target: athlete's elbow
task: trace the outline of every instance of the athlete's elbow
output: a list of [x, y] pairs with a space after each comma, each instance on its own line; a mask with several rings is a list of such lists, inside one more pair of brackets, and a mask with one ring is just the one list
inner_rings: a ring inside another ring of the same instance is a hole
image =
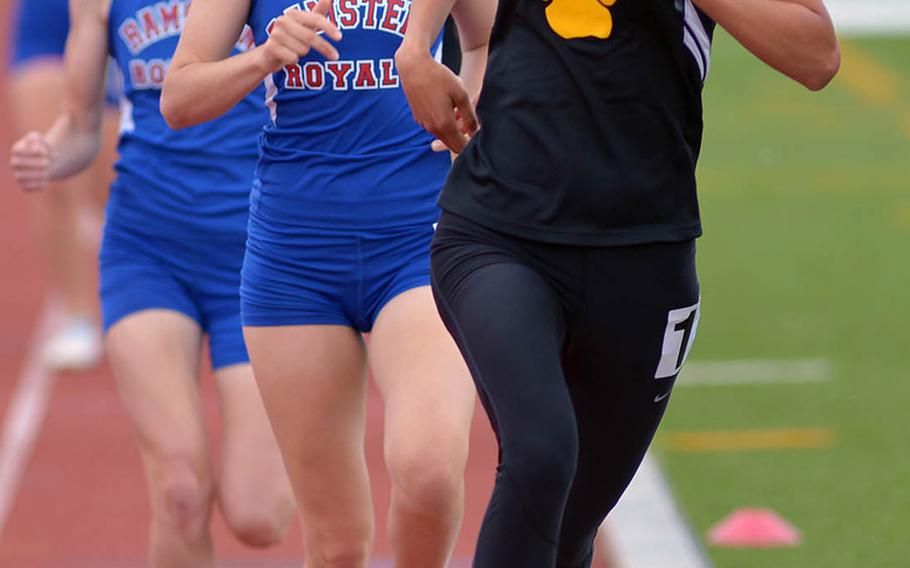
[[825, 88], [833, 79], [839, 71], [841, 60], [840, 48], [835, 40], [831, 46], [827, 47], [818, 54], [813, 63], [805, 72], [800, 81], [806, 88], [812, 91], [819, 91]]
[[187, 103], [186, 97], [180, 97], [179, 86], [174, 84], [174, 70], [171, 68], [166, 76], [162, 89], [159, 104], [159, 109], [166, 122], [172, 129], [177, 130], [185, 128], [193, 125], [192, 109], [192, 105]]
[[159, 106], [160, 111], [162, 115], [169, 127], [175, 130], [183, 129], [192, 125], [191, 117], [186, 111], [185, 105], [181, 105], [179, 101], [176, 101], [171, 91], [165, 87], [162, 91]]

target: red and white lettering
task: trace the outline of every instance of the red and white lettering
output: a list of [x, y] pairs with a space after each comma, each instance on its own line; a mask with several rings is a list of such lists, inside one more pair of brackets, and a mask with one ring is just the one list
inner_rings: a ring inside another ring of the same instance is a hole
[[406, 4], [407, 8], [405, 12], [404, 17], [399, 28], [398, 33], [403, 38], [407, 31], [410, 13], [410, 9], [411, 3], [409, 2]]
[[133, 87], [137, 89], [143, 89], [148, 88], [149, 82], [145, 66], [145, 62], [141, 60], [131, 60], [128, 65], [130, 73], [130, 81]]
[[302, 70], [299, 64], [293, 64], [285, 67], [285, 72], [286, 76], [285, 83], [285, 88], [299, 90], [304, 88], [302, 76]]
[[361, 0], [361, 5], [366, 7], [363, 19], [362, 26], [365, 29], [376, 29], [378, 20], [378, 11], [379, 5], [385, 2], [382, 0]]
[[354, 66], [353, 62], [349, 61], [332, 61], [325, 64], [326, 71], [334, 77], [333, 86], [334, 90], [348, 90], [348, 81], [349, 75], [353, 72]]
[[156, 5], [163, 29], [167, 34], [178, 34], [182, 28], [180, 9], [184, 4], [178, 0], [173, 0], [167, 3], [163, 2]]
[[142, 50], [144, 42], [142, 34], [136, 22], [132, 18], [128, 18], [121, 25], [118, 32], [127, 45], [131, 53], [135, 54]]
[[304, 65], [303, 70], [306, 85], [308, 89], [316, 90], [323, 89], [325, 85], [325, 72], [323, 67], [320, 63], [314, 62], [309, 62]]
[[153, 8], [147, 7], [140, 10], [136, 13], [142, 23], [144, 36], [149, 43], [159, 39], [162, 34], [157, 21], [155, 20], [152, 9]]
[[373, 60], [362, 60], [357, 62], [357, 71], [353, 88], [356, 90], [369, 89], [373, 89], [377, 88], [377, 80], [374, 67], [375, 67]]
[[161, 59], [153, 59], [148, 62], [148, 73], [152, 88], [161, 88], [163, 85], [169, 63]]
[[393, 59], [379, 59], [380, 69], [380, 88], [397, 88], [399, 85], [399, 78], [395, 72]]
[[338, 24], [341, 29], [348, 29], [355, 28], [359, 24], [360, 14], [357, 8], [358, 2], [360, 0], [338, 0], [335, 5], [339, 13], [338, 20]]
[[381, 25], [381, 29], [388, 32], [397, 34], [401, 23], [399, 20], [405, 8], [405, 4], [404, 0], [386, 0], [386, 8], [383, 20]]
[[133, 88], [138, 90], [155, 89], [161, 89], [163, 85], [169, 64], [169, 60], [159, 59], [153, 59], [146, 61], [138, 59], [129, 60], [128, 66], [131, 84]]

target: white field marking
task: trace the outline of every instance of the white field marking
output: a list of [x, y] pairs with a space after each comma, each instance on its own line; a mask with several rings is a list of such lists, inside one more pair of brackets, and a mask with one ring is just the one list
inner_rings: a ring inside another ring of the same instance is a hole
[[685, 364], [676, 383], [680, 386], [717, 386], [767, 384], [804, 384], [821, 383], [831, 380], [833, 376], [833, 366], [829, 360], [822, 358], [805, 358], [801, 359], [764, 359], [742, 360], [690, 361]]
[[910, 2], [906, 0], [827, 0], [825, 4], [839, 33], [854, 34], [858, 35], [865, 34], [876, 35], [910, 33]]
[[710, 568], [710, 563], [699, 541], [678, 509], [675, 500], [658, 463], [649, 453], [645, 458], [631, 484], [600, 529], [601, 550], [610, 550], [611, 557], [603, 559], [611, 568]]
[[8, 516], [15, 500], [21, 478], [24, 473], [42, 425], [53, 390], [56, 375], [45, 362], [43, 352], [45, 341], [59, 319], [59, 310], [50, 303], [42, 309], [18, 378], [17, 386], [10, 399], [0, 435], [0, 536], [2, 536]]

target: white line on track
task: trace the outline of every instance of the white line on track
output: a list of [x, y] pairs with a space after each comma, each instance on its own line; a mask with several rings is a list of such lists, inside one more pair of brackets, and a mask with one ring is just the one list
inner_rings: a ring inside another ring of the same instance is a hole
[[610, 568], [707, 568], [711, 566], [699, 541], [678, 509], [675, 500], [657, 461], [649, 454], [645, 458], [632, 483], [601, 528], [602, 548], [611, 550]]
[[678, 386], [712, 386], [766, 384], [804, 384], [821, 383], [831, 380], [834, 374], [833, 365], [829, 360], [822, 358], [805, 358], [801, 359], [774, 359], [691, 361], [686, 364], [679, 375]]
[[10, 399], [0, 435], [0, 536], [2, 536], [8, 516], [15, 500], [21, 478], [24, 473], [42, 425], [53, 390], [56, 374], [44, 363], [43, 346], [57, 319], [57, 311], [51, 304], [44, 307], [38, 320], [14, 391]]

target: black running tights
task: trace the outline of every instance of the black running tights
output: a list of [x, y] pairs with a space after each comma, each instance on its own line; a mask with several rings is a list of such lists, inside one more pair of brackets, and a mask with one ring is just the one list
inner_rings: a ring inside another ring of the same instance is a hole
[[474, 568], [574, 568], [590, 566], [596, 531], [632, 479], [662, 417], [677, 374], [693, 341], [698, 316], [699, 296], [693, 241], [612, 247], [577, 247], [525, 240], [494, 231], [446, 212], [440, 220], [432, 253], [433, 286], [440, 313], [466, 359], [499, 443], [500, 459], [494, 488], [476, 548]]

